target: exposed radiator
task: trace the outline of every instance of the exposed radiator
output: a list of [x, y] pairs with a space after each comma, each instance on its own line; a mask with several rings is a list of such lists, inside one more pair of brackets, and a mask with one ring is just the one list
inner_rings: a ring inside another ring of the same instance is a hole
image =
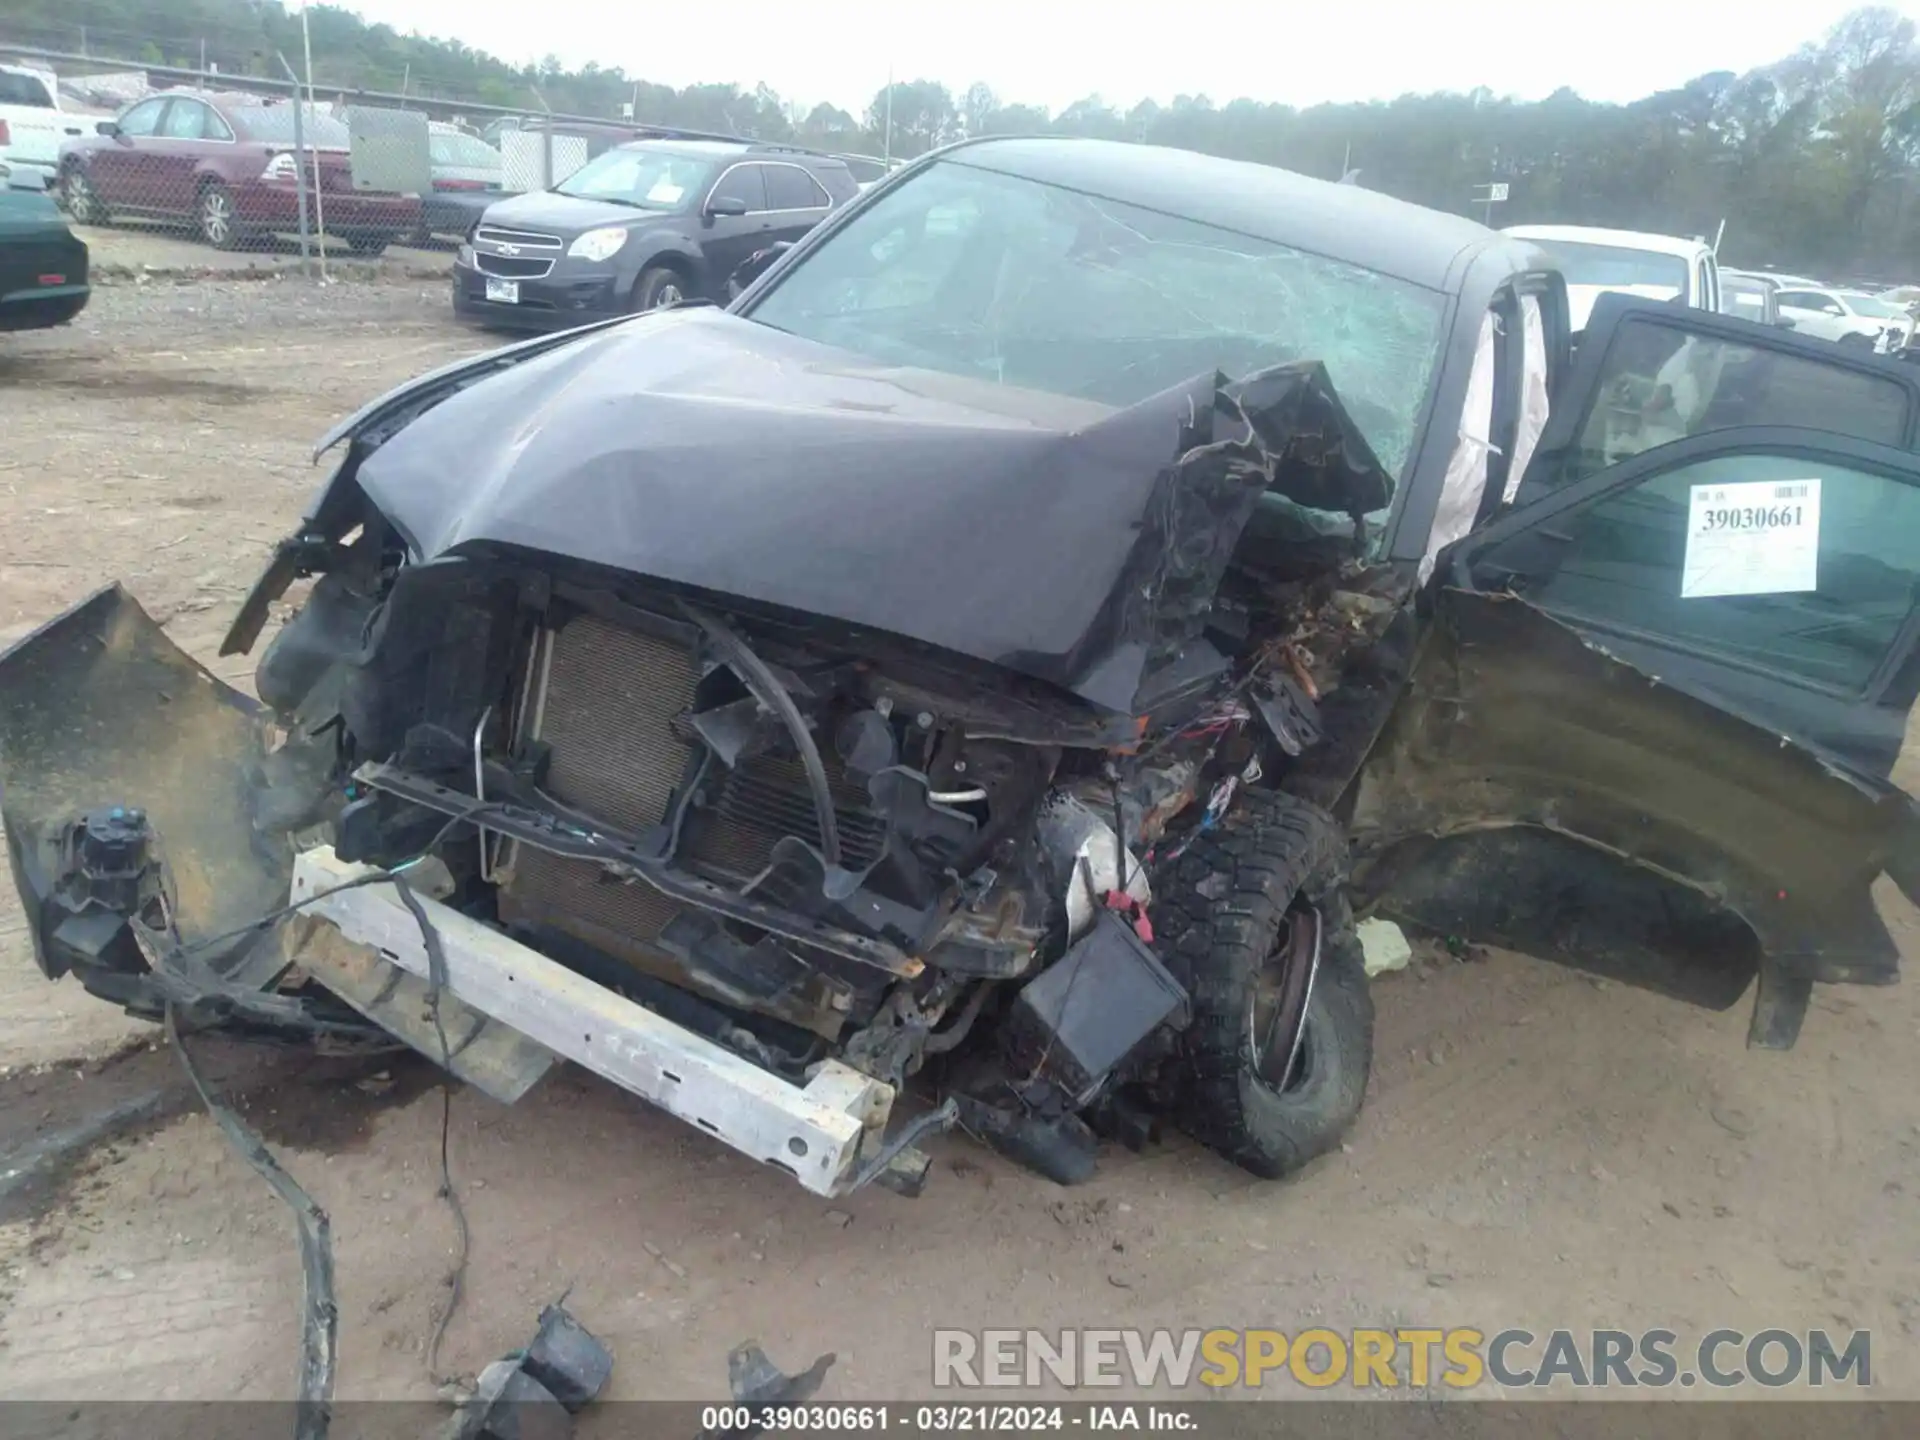
[[[527, 737], [541, 739], [551, 748], [545, 787], [557, 799], [629, 833], [645, 830], [663, 818], [673, 790], [685, 773], [691, 750], [671, 725], [692, 699], [697, 678], [693, 654], [669, 642], [589, 616], [577, 616], [548, 637], [545, 657], [522, 704], [528, 711]], [[516, 843], [506, 861], [507, 877], [498, 897], [501, 919], [510, 925], [550, 925], [605, 952], [631, 961], [641, 959], [679, 907], [649, 885], [609, 880], [600, 866]]]
[[[671, 642], [583, 614], [549, 636], [546, 655], [521, 704], [527, 715], [526, 735], [546, 743], [550, 753], [545, 788], [558, 800], [622, 830], [641, 832], [665, 818], [674, 792], [687, 778], [697, 747], [675, 723], [692, 701], [698, 677], [695, 656]], [[520, 843], [506, 856], [498, 907], [506, 924], [548, 925], [654, 974], [678, 968], [652, 944], [679, 907], [644, 882], [611, 881], [594, 862], [561, 858]], [[690, 813], [680, 849], [681, 862], [725, 883], [743, 885], [766, 866], [775, 842], [789, 833], [817, 844], [818, 830], [803, 768], [797, 759], [758, 755], [730, 770], [715, 763], [702, 784], [707, 803]], [[879, 856], [885, 824], [868, 809], [864, 790], [847, 781], [830, 747], [825, 754], [847, 865], [860, 868]]]

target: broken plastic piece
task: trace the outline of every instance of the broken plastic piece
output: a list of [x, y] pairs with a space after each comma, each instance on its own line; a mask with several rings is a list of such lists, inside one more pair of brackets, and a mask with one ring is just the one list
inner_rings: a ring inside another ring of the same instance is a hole
[[568, 1440], [574, 1415], [597, 1397], [611, 1374], [612, 1356], [560, 1303], [542, 1309], [535, 1337], [526, 1348], [489, 1365], [480, 1375], [473, 1397], [464, 1402], [440, 1434], [440, 1440]]
[[1377, 918], [1372, 918], [1359, 923], [1355, 930], [1363, 951], [1365, 973], [1369, 978], [1388, 972], [1406, 969], [1412, 957], [1412, 950], [1400, 927], [1393, 922]]
[[560, 1303], [542, 1309], [537, 1332], [522, 1361], [524, 1371], [543, 1385], [570, 1413], [577, 1413], [596, 1398], [609, 1380], [613, 1363], [611, 1354]]
[[1115, 1069], [1161, 1024], [1184, 1029], [1191, 1015], [1189, 995], [1124, 917], [1112, 909], [1099, 914], [1092, 928], [1058, 960], [1020, 990], [1006, 1024], [1007, 1053], [1018, 1071], [1055, 1083], [1076, 1107], [1088, 1102]]
[[[804, 1371], [789, 1377], [777, 1367], [756, 1342], [749, 1341], [737, 1346], [728, 1354], [729, 1389], [732, 1399], [740, 1405], [757, 1409], [805, 1402], [816, 1393], [838, 1355], [830, 1352], [819, 1357]], [[748, 1440], [762, 1432], [758, 1423], [741, 1426], [703, 1429], [696, 1440]]]

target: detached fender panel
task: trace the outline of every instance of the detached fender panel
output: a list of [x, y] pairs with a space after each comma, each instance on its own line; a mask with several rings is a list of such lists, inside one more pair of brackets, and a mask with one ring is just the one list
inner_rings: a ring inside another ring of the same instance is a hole
[[1571, 840], [1690, 890], [1743, 920], [1760, 942], [1760, 975], [1788, 981], [1890, 983], [1897, 978], [1898, 954], [1869, 893], [1883, 873], [1915, 898], [1920, 838], [1915, 805], [1903, 792], [1835, 771], [1802, 747], [1624, 663], [1537, 609], [1515, 598], [1447, 589], [1439, 594], [1408, 685], [1357, 785], [1352, 826], [1364, 899], [1392, 904], [1393, 852], [1408, 842], [1524, 826]]

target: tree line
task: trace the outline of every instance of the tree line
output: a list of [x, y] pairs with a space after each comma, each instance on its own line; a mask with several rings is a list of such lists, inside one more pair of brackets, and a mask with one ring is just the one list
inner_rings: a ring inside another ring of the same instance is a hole
[[[1488, 218], [1473, 197], [1491, 182], [1509, 187], [1492, 223], [1587, 223], [1711, 237], [1725, 229], [1721, 255], [1730, 264], [1809, 270], [1839, 278], [1914, 280], [1920, 229], [1920, 46], [1913, 21], [1888, 8], [1860, 8], [1788, 57], [1742, 74], [1718, 70], [1627, 105], [1591, 102], [1566, 89], [1531, 103], [1479, 89], [1301, 108], [1246, 98], [1219, 103], [1204, 94], [1119, 108], [1094, 95], [1055, 112], [1005, 99], [982, 83], [958, 93], [925, 78], [883, 86], [860, 115], [831, 104], [795, 105], [764, 85], [663, 86], [596, 63], [571, 71], [554, 59], [519, 67], [456, 42], [401, 33], [336, 6], [314, 5], [309, 18], [315, 77], [321, 87], [389, 90], [448, 100], [617, 118], [629, 104], [636, 120], [908, 158], [962, 136], [1003, 133], [1083, 135], [1178, 146], [1354, 182], [1428, 206]], [[215, 65], [225, 73], [277, 75], [276, 49], [301, 64], [300, 16], [272, 0], [12, 0], [0, 22], [0, 42], [179, 66]]]

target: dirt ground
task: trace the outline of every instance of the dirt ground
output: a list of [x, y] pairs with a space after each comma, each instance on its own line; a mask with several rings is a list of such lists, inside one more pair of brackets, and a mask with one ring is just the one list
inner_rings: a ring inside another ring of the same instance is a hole
[[[296, 239], [266, 236], [244, 249], [220, 252], [180, 228], [122, 222], [111, 227], [73, 226], [74, 233], [88, 245], [93, 272], [112, 280], [184, 274], [257, 277], [298, 272], [303, 262]], [[439, 278], [450, 271], [455, 245], [436, 239], [427, 250], [394, 244], [375, 260], [357, 256], [336, 237], [321, 236], [313, 244], [309, 257], [316, 279], [323, 252], [329, 267], [329, 277], [346, 280]]]
[[[614, 1394], [636, 1398], [720, 1398], [728, 1347], [752, 1335], [792, 1369], [835, 1350], [823, 1398], [907, 1398], [930, 1393], [932, 1327], [1432, 1325], [1710, 1329], [1869, 1327], [1878, 1393], [1920, 1397], [1920, 1043], [1915, 992], [1822, 990], [1793, 1053], [1747, 1052], [1744, 1007], [1717, 1015], [1508, 955], [1473, 961], [1430, 960], [1376, 983], [1380, 1035], [1370, 1103], [1349, 1145], [1290, 1185], [1261, 1185], [1181, 1140], [1108, 1158], [1090, 1186], [1062, 1191], [957, 1138], [938, 1145], [934, 1182], [917, 1202], [879, 1191], [825, 1203], [581, 1071], [558, 1071], [513, 1109], [464, 1092], [452, 1101], [452, 1166], [473, 1227], [472, 1269], [442, 1364], [470, 1372], [525, 1340], [539, 1307], [559, 1294], [615, 1351]], [[318, 479], [306, 447], [335, 418], [399, 380], [492, 342], [452, 325], [443, 286], [422, 281], [334, 287], [228, 281], [105, 288], [71, 330], [0, 339], [0, 641], [13, 637], [116, 576], [218, 673], [245, 684], [248, 662], [212, 659], [231, 609]], [[286, 1398], [293, 1388], [299, 1272], [288, 1218], [185, 1093], [156, 1032], [34, 972], [10, 887], [0, 891], [0, 1396]], [[341, 1304], [339, 1390], [344, 1398], [431, 1398], [424, 1344], [453, 1253], [453, 1227], [435, 1192], [441, 1099], [425, 1068], [242, 1053], [202, 1041], [195, 1048], [332, 1216]], [[103, 1138], [70, 1170], [39, 1162], [75, 1133]], [[1896, 896], [1884, 902], [1910, 954], [1920, 952], [1917, 918]]]

